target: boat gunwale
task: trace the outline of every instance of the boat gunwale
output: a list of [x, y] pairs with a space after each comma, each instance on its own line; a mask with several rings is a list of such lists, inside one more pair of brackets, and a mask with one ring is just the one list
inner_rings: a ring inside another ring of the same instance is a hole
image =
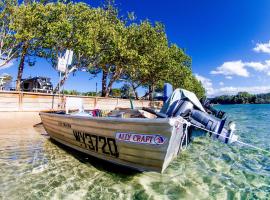
[[169, 124], [171, 118], [157, 118], [153, 119], [145, 118], [127, 118], [109, 117], [96, 117], [80, 116], [64, 114], [60, 114], [49, 112], [39, 112], [39, 115], [52, 116], [63, 118], [79, 119], [84, 120], [98, 121], [111, 122], [118, 122], [137, 123], [135, 122], [141, 123], [145, 123], [160, 124], [164, 123], [164, 124], [168, 123]]

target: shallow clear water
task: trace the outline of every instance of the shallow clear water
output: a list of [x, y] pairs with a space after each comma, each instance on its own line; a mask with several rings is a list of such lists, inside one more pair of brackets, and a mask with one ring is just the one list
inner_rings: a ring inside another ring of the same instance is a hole
[[[7, 199], [131, 199], [270, 199], [270, 154], [239, 145], [226, 145], [208, 138], [197, 138], [167, 169], [164, 174], [150, 172], [140, 173], [116, 166], [93, 158], [56, 144], [49, 140], [41, 126], [36, 128], [22, 129], [27, 134], [19, 134], [20, 130], [0, 135], [0, 198]], [[237, 125], [237, 133], [242, 141], [270, 150], [270, 105], [227, 105], [218, 107], [228, 113], [230, 120], [234, 120]]]

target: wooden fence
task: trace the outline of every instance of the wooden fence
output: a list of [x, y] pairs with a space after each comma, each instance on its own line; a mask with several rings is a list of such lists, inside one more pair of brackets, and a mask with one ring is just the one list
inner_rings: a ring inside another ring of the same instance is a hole
[[[58, 105], [63, 104], [66, 98], [81, 98], [83, 103], [84, 109], [92, 109], [96, 108], [100, 109], [111, 110], [117, 107], [130, 108], [130, 99], [110, 98], [97, 97], [81, 96], [67, 95], [59, 97], [58, 95], [47, 94], [41, 93], [23, 92], [9, 91], [0, 91], [0, 112], [9, 111], [39, 111], [46, 110], [59, 109]], [[133, 103], [134, 107], [159, 107], [163, 104], [158, 101], [152, 102], [145, 100], [134, 100]]]

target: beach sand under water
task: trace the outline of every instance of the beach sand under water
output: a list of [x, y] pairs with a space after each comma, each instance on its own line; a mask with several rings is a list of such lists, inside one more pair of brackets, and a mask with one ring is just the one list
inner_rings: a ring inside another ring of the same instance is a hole
[[[70, 149], [51, 141], [41, 125], [32, 126], [40, 122], [38, 113], [27, 112], [23, 113], [17, 112], [0, 112], [0, 199], [220, 199], [270, 199], [270, 155], [265, 153], [238, 145], [226, 145], [206, 137], [202, 138], [196, 138], [186, 151], [182, 152], [178, 157], [167, 169], [164, 174], [149, 172], [140, 173], [102, 161]], [[219, 107], [229, 113], [229, 118], [236, 121], [237, 126], [237, 133], [242, 140], [269, 150], [270, 138], [270, 105], [236, 105]]]

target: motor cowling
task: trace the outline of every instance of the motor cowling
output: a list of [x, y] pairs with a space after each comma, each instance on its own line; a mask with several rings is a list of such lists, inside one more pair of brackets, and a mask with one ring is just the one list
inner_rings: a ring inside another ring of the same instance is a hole
[[206, 113], [202, 112], [198, 110], [192, 110], [190, 115], [191, 123], [198, 124], [196, 125], [202, 126], [206, 129], [213, 132], [220, 132], [218, 131], [223, 129], [224, 123], [222, 123], [222, 120], [220, 120]]
[[192, 110], [190, 116], [190, 122], [196, 127], [200, 127], [210, 132], [211, 137], [225, 143], [231, 143], [237, 140], [237, 136], [235, 134], [234, 136], [235, 125], [233, 125], [231, 121], [228, 126], [229, 127], [228, 129], [224, 128], [225, 123], [226, 119], [220, 119], [216, 117], [200, 111], [196, 110]]

